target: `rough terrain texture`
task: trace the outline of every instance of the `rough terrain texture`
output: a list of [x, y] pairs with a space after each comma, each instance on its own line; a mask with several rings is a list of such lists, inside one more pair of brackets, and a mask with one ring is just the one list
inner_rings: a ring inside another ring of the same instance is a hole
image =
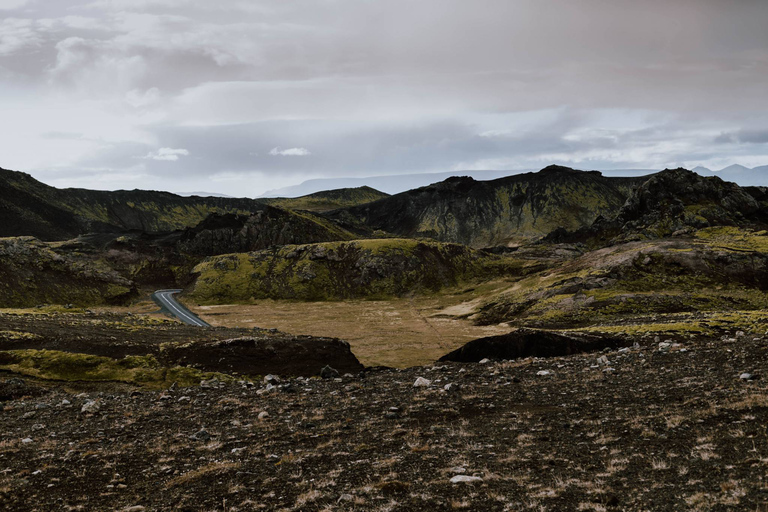
[[197, 255], [213, 255], [263, 250], [272, 246], [346, 240], [350, 240], [355, 237], [350, 233], [321, 217], [307, 212], [297, 212], [267, 206], [250, 216], [236, 215], [212, 215], [193, 228], [186, 229], [181, 235], [176, 247], [180, 251]]
[[184, 325], [175, 321], [150, 318], [143, 315], [129, 315], [50, 309], [32, 311], [0, 310], [0, 369], [10, 369], [24, 374], [62, 380], [117, 381], [153, 385], [172, 384], [175, 377], [166, 375], [168, 369], [190, 368], [196, 371], [226, 373], [230, 375], [262, 375], [279, 371], [285, 375], [317, 376], [324, 365], [332, 365], [340, 371], [360, 371], [362, 367], [350, 350], [348, 343], [334, 338], [289, 335], [276, 330], [215, 328], [205, 329]]
[[290, 209], [298, 209], [319, 212], [323, 212], [341, 208], [360, 205], [388, 197], [390, 195], [367, 186], [360, 187], [336, 189], [318, 192], [311, 194], [294, 198], [261, 198], [260, 200], [268, 204]]
[[404, 239], [357, 240], [359, 241], [284, 246], [258, 252], [224, 255], [210, 258], [196, 267], [193, 272], [199, 274], [191, 294], [200, 304], [227, 304], [265, 298], [311, 300], [388, 297], [439, 290], [491, 272], [484, 264], [498, 258], [478, 252], [462, 245]]
[[557, 166], [551, 166], [537, 173], [527, 173], [489, 181], [476, 181], [471, 178], [453, 178], [425, 187], [405, 192], [374, 202], [329, 213], [328, 215], [352, 229], [360, 225], [406, 237], [428, 237], [447, 242], [461, 243], [476, 247], [505, 244], [509, 242], [545, 235], [559, 227], [572, 230], [591, 225], [599, 216], [609, 217], [616, 214], [634, 189], [649, 178], [605, 178], [598, 172], [584, 172]]
[[248, 214], [263, 207], [264, 203], [257, 200], [214, 197], [184, 197], [166, 192], [137, 190], [129, 191], [98, 191], [82, 189], [59, 189], [46, 185], [23, 173], [0, 169], [0, 236], [35, 236], [43, 240], [66, 240], [88, 232], [139, 229], [145, 231], [170, 231], [196, 225], [212, 213], [233, 213]]
[[[651, 340], [636, 349], [588, 355], [464, 365], [451, 363], [400, 371], [380, 370], [340, 378], [216, 384], [158, 392], [47, 389], [14, 381], [0, 385], [6, 399], [0, 421], [0, 503], [8, 510], [121, 510], [239, 510], [512, 511], [590, 511], [764, 510], [768, 505], [768, 432], [768, 395], [764, 378], [768, 371], [768, 345], [765, 338], [730, 334], [723, 339], [695, 338], [681, 345], [660, 346]], [[423, 387], [413, 387], [419, 376], [428, 380]]]
[[58, 252], [48, 245], [32, 237], [14, 237], [12, 238], [0, 238], [0, 307], [28, 307], [46, 303], [85, 305], [114, 304], [122, 304], [136, 296], [135, 283], [112, 270], [109, 266]]

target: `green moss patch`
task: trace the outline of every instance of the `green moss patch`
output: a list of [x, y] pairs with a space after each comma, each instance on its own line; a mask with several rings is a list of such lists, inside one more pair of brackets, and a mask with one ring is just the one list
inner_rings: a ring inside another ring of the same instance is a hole
[[215, 377], [223, 381], [232, 381], [232, 376], [202, 371], [185, 367], [164, 367], [152, 356], [128, 356], [119, 360], [87, 354], [45, 350], [12, 350], [0, 352], [0, 369], [46, 380], [69, 381], [120, 382], [133, 384], [151, 388], [161, 388], [169, 386], [174, 382], [182, 386], [194, 386], [204, 379]]
[[191, 296], [201, 304], [232, 303], [245, 303], [259, 299], [336, 300], [359, 298], [383, 298], [403, 296], [412, 293], [431, 293], [465, 282], [521, 270], [519, 263], [482, 253], [461, 245], [406, 239], [375, 239], [347, 242], [335, 242], [301, 245], [290, 245], [259, 252], [224, 255], [210, 258], [195, 268], [198, 278]]

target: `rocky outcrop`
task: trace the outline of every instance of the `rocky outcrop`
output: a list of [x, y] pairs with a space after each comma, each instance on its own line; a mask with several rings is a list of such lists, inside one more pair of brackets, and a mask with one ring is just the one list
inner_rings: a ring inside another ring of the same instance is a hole
[[183, 232], [177, 244], [179, 250], [192, 254], [209, 256], [229, 253], [259, 251], [272, 246], [346, 240], [352, 239], [353, 235], [325, 219], [309, 212], [295, 212], [268, 206], [249, 216], [232, 214], [218, 215], [211, 215], [198, 225]]
[[0, 238], [0, 307], [29, 307], [46, 303], [84, 305], [113, 304], [122, 304], [136, 295], [136, 288], [133, 282], [108, 269], [93, 263], [87, 259], [58, 253], [46, 244], [32, 237]]
[[253, 336], [214, 341], [201, 341], [163, 346], [160, 356], [161, 361], [169, 366], [189, 366], [206, 371], [255, 376], [274, 373], [282, 375], [307, 376], [319, 376], [322, 368], [328, 365], [342, 373], [357, 373], [364, 368], [351, 351], [347, 342], [334, 338], [322, 338], [306, 336]]
[[552, 357], [599, 351], [606, 348], [615, 349], [623, 344], [621, 340], [594, 336], [570, 336], [551, 332], [528, 329], [520, 329], [506, 334], [476, 339], [440, 358], [439, 361], [469, 362], [478, 362], [484, 359], [507, 360], [529, 357]]
[[336, 189], [318, 192], [300, 197], [292, 198], [267, 198], [261, 199], [266, 203], [275, 206], [291, 209], [298, 209], [319, 212], [329, 211], [341, 208], [360, 205], [388, 197], [390, 195], [367, 186], [361, 187]]
[[23, 173], [0, 169], [0, 236], [35, 236], [43, 240], [68, 240], [80, 234], [92, 232], [114, 232], [133, 229], [145, 231], [171, 231], [196, 225], [213, 212], [248, 214], [264, 207], [264, 203], [255, 199], [190, 196], [184, 197], [166, 192], [137, 190], [99, 191], [80, 189], [59, 189], [46, 185]]
[[256, 299], [340, 300], [345, 299], [401, 296], [409, 293], [435, 291], [481, 275], [485, 271], [481, 263], [495, 256], [486, 255], [462, 245], [401, 239], [382, 239], [347, 242], [284, 246], [258, 252], [224, 255], [210, 258], [196, 267], [194, 271], [198, 276], [191, 295], [201, 303], [231, 303], [246, 302]]
[[768, 225], [768, 195], [763, 187], [741, 187], [734, 183], [724, 181], [717, 177], [703, 177], [694, 172], [679, 168], [673, 170], [667, 169], [651, 177], [630, 194], [626, 202], [614, 216], [599, 216], [591, 226], [571, 231], [562, 228], [552, 232], [544, 240], [548, 242], [583, 242], [593, 247], [634, 240], [653, 239], [689, 234], [699, 229], [716, 226], [732, 226], [746, 228], [765, 229]]
[[596, 172], [584, 172], [557, 166], [550, 166], [537, 173], [527, 173], [489, 181], [479, 181], [466, 177], [450, 178], [442, 182], [402, 193], [368, 204], [332, 212], [327, 215], [351, 229], [360, 228], [383, 231], [409, 237], [427, 237], [442, 241], [467, 244], [476, 247], [504, 244], [517, 240], [545, 235], [559, 227], [572, 230], [591, 225], [599, 216], [611, 216], [617, 213], [635, 187], [644, 182], [648, 178], [607, 178]]

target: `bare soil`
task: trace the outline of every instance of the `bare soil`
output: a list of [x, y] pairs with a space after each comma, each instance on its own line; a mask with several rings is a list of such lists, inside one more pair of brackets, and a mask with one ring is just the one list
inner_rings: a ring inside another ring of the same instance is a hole
[[456, 318], [457, 310], [444, 311], [446, 304], [454, 304], [471, 296], [471, 292], [465, 295], [424, 297], [378, 301], [300, 302], [266, 300], [254, 305], [231, 305], [199, 306], [186, 302], [187, 306], [204, 320], [214, 326], [277, 328], [282, 331], [300, 334], [341, 338], [350, 343], [353, 352], [365, 366], [407, 367], [430, 364], [443, 355], [456, 349], [474, 339], [509, 332], [509, 327], [502, 325], [478, 326], [466, 319]]
[[[337, 379], [284, 379], [268, 392], [266, 384], [235, 383], [155, 392], [115, 390], [72, 392], [28, 382], [25, 395], [6, 400], [0, 416], [0, 507], [9, 510], [144, 510], [282, 510], [286, 511], [339, 510], [414, 511], [469, 510], [601, 511], [768, 510], [768, 385], [768, 339], [727, 333], [725, 339], [697, 338], [660, 350], [656, 342], [619, 352], [479, 364], [450, 363], [399, 370], [374, 370]], [[470, 483], [450, 483], [456, 475], [480, 478]], [[418, 376], [432, 381], [425, 387], [413, 387]], [[93, 411], [82, 410], [90, 400], [99, 405]], [[744, 371], [763, 379], [739, 379]]]

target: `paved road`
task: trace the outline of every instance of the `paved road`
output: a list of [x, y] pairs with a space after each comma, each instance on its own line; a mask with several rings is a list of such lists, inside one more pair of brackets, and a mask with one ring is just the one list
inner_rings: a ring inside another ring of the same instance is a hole
[[206, 323], [185, 307], [178, 303], [172, 296], [183, 291], [179, 289], [172, 289], [170, 290], [158, 290], [152, 294], [152, 299], [164, 309], [179, 319], [186, 324], [203, 327], [211, 327]]

